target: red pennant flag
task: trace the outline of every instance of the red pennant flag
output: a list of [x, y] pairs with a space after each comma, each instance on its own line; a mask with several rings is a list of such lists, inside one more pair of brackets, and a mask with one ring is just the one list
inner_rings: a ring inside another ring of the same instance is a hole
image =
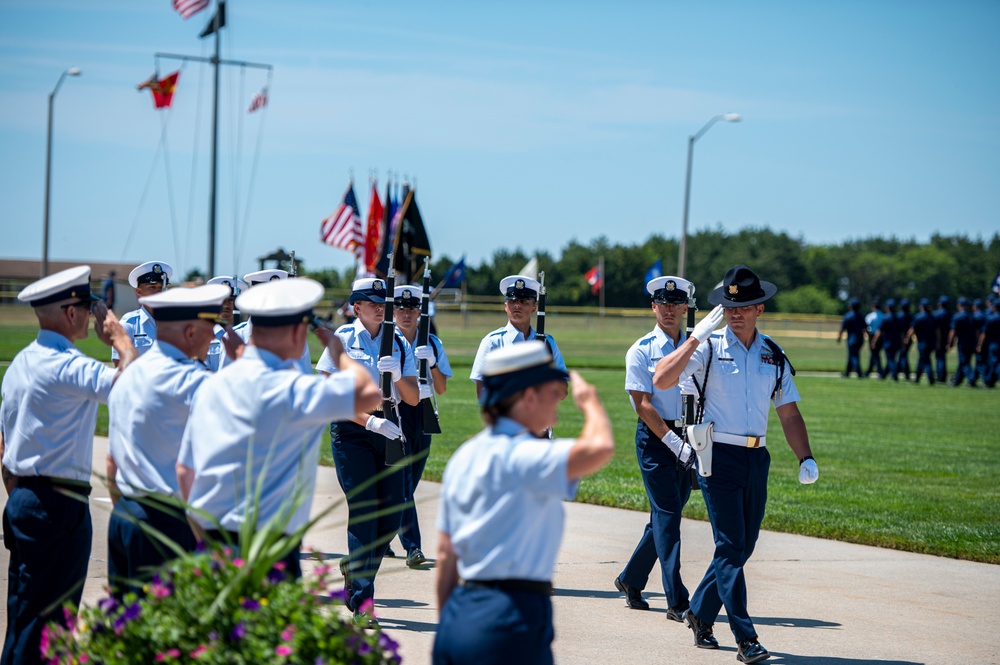
[[591, 286], [592, 294], [597, 295], [600, 291], [603, 281], [603, 277], [599, 270], [599, 266], [596, 265], [585, 274], [585, 278], [589, 285]]
[[373, 272], [379, 257], [378, 249], [381, 232], [381, 224], [384, 213], [384, 209], [377, 191], [377, 183], [373, 181], [370, 204], [366, 224], [366, 233], [364, 247], [364, 262], [367, 272]]
[[255, 111], [267, 105], [267, 87], [265, 87], [253, 97], [248, 109], [248, 113]]
[[152, 75], [148, 80], [138, 85], [137, 90], [142, 90], [148, 88], [152, 93], [155, 108], [158, 109], [171, 107], [172, 99], [179, 76], [179, 70], [161, 79], [158, 80], [156, 74]]

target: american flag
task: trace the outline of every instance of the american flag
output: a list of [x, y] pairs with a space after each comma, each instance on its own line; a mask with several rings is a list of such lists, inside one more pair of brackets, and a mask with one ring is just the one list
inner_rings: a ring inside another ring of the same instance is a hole
[[187, 19], [209, 6], [209, 0], [173, 0], [173, 8], [185, 19]]
[[260, 92], [256, 93], [252, 99], [248, 109], [248, 113], [255, 111], [267, 105], [267, 88], [265, 87]]
[[334, 213], [323, 221], [321, 227], [321, 238], [323, 242], [331, 246], [353, 252], [359, 259], [363, 250], [361, 222], [358, 206], [352, 181], [349, 185], [341, 203], [337, 208]]

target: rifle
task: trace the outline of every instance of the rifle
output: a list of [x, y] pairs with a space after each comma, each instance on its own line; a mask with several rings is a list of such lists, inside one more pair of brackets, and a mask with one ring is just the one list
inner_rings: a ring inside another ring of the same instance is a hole
[[[539, 289], [537, 305], [536, 340], [542, 341], [545, 345], [550, 354], [554, 355], [547, 339], [545, 332], [545, 319], [546, 291], [544, 282], [545, 276], [544, 271], [539, 271]], [[553, 428], [547, 428], [544, 433], [546, 438], [550, 440], [554, 439]]]
[[[429, 385], [431, 389], [430, 397], [421, 400], [423, 427], [423, 432], [427, 434], [436, 434], [441, 433], [439, 417], [431, 374], [431, 370], [427, 360], [419, 360], [418, 381], [420, 385]], [[429, 267], [429, 257], [425, 257], [420, 319], [418, 327], [416, 341], [418, 346], [428, 345], [429, 341], [429, 297], [431, 273]]]
[[[393, 265], [393, 253], [388, 253], [389, 265], [386, 283], [385, 316], [382, 324], [379, 359], [391, 357], [395, 338], [394, 324], [393, 320], [395, 271]], [[391, 373], [383, 371], [380, 376], [380, 384], [382, 395], [382, 406], [383, 416], [395, 425], [400, 426], [400, 420], [395, 399], [393, 395], [393, 383]], [[387, 466], [398, 465], [406, 456], [405, 436], [395, 440], [385, 439], [385, 458]]]
[[293, 249], [290, 253], [289, 277], [293, 277], [293, 278], [298, 276], [297, 271], [297, 266], [295, 258], [295, 252]]
[[[696, 424], [695, 405], [695, 396], [692, 394], [683, 395], [684, 401], [684, 411], [682, 415], [680, 427], [683, 433], [682, 439], [693, 446], [693, 441], [688, 441], [687, 426]], [[692, 335], [695, 325], [696, 301], [689, 290], [686, 330], [688, 338]], [[691, 477], [691, 486], [692, 490], [700, 490], [696, 469], [693, 465], [690, 469]]]

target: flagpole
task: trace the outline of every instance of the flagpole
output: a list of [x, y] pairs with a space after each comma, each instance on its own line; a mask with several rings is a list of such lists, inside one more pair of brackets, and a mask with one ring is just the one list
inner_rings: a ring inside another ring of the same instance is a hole
[[603, 323], [605, 315], [605, 275], [604, 256], [599, 256], [599, 273], [598, 275], [600, 292], [599, 301], [599, 314]]
[[215, 48], [214, 55], [211, 61], [214, 72], [212, 136], [209, 225], [207, 273], [206, 277], [210, 278], [215, 275], [217, 208], [218, 133], [219, 101], [220, 71], [219, 63], [220, 57], [220, 18], [223, 12], [224, 0], [219, 0], [217, 10], [213, 21]]

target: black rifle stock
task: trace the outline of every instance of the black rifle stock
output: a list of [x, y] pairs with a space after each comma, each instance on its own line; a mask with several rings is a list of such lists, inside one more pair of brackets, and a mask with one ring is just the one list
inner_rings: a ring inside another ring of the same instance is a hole
[[[388, 273], [386, 283], [385, 314], [381, 329], [380, 350], [379, 359], [391, 357], [395, 338], [393, 317], [394, 303], [394, 288], [395, 274], [392, 254], [390, 252]], [[382, 395], [382, 405], [383, 417], [396, 425], [400, 427], [400, 420], [396, 407], [396, 402], [393, 396], [393, 380], [390, 372], [382, 372], [380, 376], [380, 384]], [[385, 442], [385, 456], [386, 464], [390, 466], [399, 464], [406, 456], [405, 438], [391, 440], [386, 437]]]
[[[692, 393], [684, 396], [684, 409], [685, 411], [683, 419], [684, 425], [682, 426], [683, 434], [682, 439], [690, 444], [688, 440], [686, 425], [692, 425], [696, 424], [695, 407], [695, 397]], [[686, 330], [688, 338], [692, 335], [695, 325], [696, 300], [689, 290]], [[699, 490], [700, 486], [698, 482], [697, 471], [693, 465], [690, 470], [692, 490]]]
[[[431, 375], [431, 369], [427, 360], [419, 360], [418, 379], [420, 385], [430, 386], [431, 396], [421, 400], [423, 432], [427, 434], [437, 434], [441, 432], [438, 409], [436, 403], [433, 379]], [[429, 267], [429, 258], [424, 258], [424, 266], [421, 311], [416, 340], [418, 346], [426, 346], [429, 342], [430, 319], [429, 314], [429, 300], [431, 273]]]

